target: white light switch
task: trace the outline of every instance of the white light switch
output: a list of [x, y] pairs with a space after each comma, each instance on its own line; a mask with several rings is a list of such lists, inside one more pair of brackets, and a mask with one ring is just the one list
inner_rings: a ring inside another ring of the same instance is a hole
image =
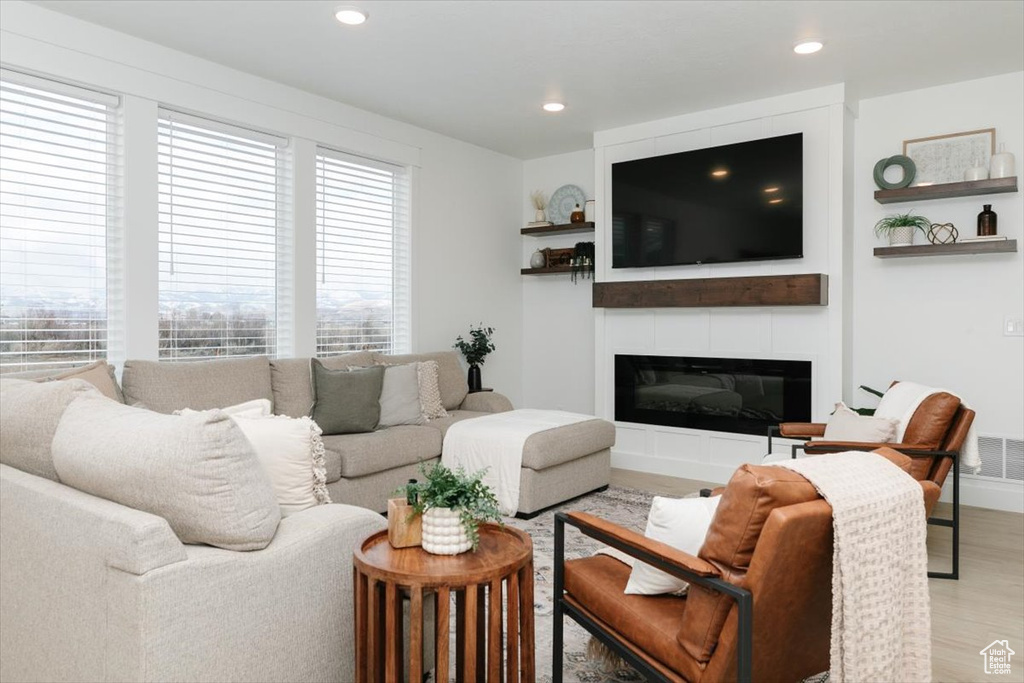
[[1024, 337], [1024, 319], [1007, 316], [1004, 320], [1004, 336], [1017, 336]]

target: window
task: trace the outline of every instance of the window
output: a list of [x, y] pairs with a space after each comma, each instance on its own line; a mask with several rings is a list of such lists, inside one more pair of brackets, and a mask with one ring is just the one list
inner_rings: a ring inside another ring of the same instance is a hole
[[409, 350], [409, 313], [408, 175], [403, 168], [348, 155], [319, 147], [316, 158], [317, 292], [317, 355], [329, 355], [358, 350], [378, 350], [386, 353], [403, 352]]
[[160, 359], [198, 359], [228, 356], [275, 355], [278, 350], [278, 281], [291, 277], [280, 269], [288, 267], [283, 174], [285, 139], [161, 108], [159, 116], [159, 279]]
[[108, 308], [117, 301], [116, 272], [107, 258], [119, 248], [119, 181], [116, 149], [118, 97], [6, 70], [0, 70], [0, 372], [13, 372], [69, 367], [108, 357]]

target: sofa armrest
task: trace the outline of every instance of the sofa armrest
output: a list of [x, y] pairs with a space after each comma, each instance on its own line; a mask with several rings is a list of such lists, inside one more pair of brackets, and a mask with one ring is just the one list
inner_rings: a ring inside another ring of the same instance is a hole
[[354, 681], [353, 550], [370, 534], [387, 528], [386, 518], [365, 508], [341, 504], [315, 506], [283, 518], [271, 543], [260, 551], [236, 552], [208, 546], [186, 545], [188, 559], [138, 580], [142, 609], [138, 621], [138, 637], [147, 641], [146, 677], [153, 680], [301, 680]]
[[496, 392], [477, 392], [468, 394], [460, 406], [460, 410], [494, 413], [504, 412], [513, 410], [513, 406], [510, 400], [505, 396]]
[[824, 437], [826, 425], [822, 423], [802, 423], [793, 422], [779, 424], [779, 436], [786, 438], [803, 438], [807, 439]]

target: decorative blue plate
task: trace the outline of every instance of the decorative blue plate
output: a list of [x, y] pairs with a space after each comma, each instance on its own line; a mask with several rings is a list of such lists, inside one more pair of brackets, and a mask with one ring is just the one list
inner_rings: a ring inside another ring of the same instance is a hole
[[556, 225], [570, 223], [570, 216], [578, 203], [581, 211], [585, 208], [586, 197], [582, 189], [574, 185], [562, 185], [552, 194], [546, 209], [547, 219]]

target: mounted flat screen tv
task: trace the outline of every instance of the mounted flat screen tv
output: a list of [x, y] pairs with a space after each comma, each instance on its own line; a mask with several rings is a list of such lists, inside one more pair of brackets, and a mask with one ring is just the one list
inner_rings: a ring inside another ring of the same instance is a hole
[[803, 147], [801, 133], [612, 164], [612, 268], [628, 268], [798, 258], [803, 256], [803, 210], [802, 201]]

